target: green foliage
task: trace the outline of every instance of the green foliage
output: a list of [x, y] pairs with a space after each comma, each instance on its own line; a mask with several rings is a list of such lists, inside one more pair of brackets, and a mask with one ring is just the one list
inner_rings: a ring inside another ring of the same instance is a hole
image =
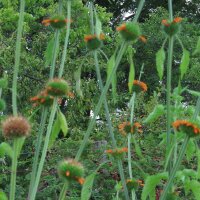
[[200, 38], [199, 36], [197, 43], [195, 51], [194, 50], [193, 55], [199, 54], [200, 52]]
[[200, 198], [200, 183], [199, 182], [195, 180], [190, 180], [192, 181], [187, 181], [185, 184], [185, 190], [187, 193], [191, 190], [193, 193], [196, 200], [199, 200]]
[[155, 200], [155, 189], [158, 184], [159, 184], [162, 179], [166, 180], [168, 177], [167, 172], [162, 172], [164, 173], [159, 173], [155, 175], [149, 176], [145, 181], [145, 185], [143, 189], [142, 194], [141, 200], [145, 200], [149, 198], [151, 200]]
[[5, 157], [3, 156], [8, 155], [11, 159], [13, 156], [13, 150], [11, 146], [7, 143], [6, 142], [2, 142], [0, 145], [0, 157]]
[[181, 74], [181, 79], [182, 79], [184, 75], [187, 71], [189, 65], [190, 59], [190, 55], [189, 51], [188, 51], [185, 49], [183, 49], [183, 54], [181, 60], [180, 68]]
[[157, 70], [160, 80], [162, 80], [164, 69], [165, 56], [165, 52], [163, 46], [156, 54], [156, 66]]
[[133, 82], [135, 78], [135, 69], [133, 59], [133, 50], [134, 52], [133, 48], [129, 47], [128, 50], [128, 59], [130, 67], [129, 74], [128, 85], [130, 94], [132, 92], [133, 84]]
[[7, 196], [6, 195], [3, 191], [0, 190], [0, 200], [8, 200]]

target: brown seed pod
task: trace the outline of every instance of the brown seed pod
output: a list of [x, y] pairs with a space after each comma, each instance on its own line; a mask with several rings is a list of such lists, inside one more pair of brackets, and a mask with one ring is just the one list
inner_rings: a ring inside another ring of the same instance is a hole
[[31, 128], [29, 123], [26, 118], [25, 118], [21, 116], [9, 116], [2, 124], [2, 129], [4, 137], [9, 138], [15, 138], [24, 137], [28, 136]]

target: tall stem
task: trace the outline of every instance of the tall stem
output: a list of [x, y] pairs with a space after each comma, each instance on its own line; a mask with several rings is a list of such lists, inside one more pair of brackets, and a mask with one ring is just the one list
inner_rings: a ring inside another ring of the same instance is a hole
[[70, 28], [71, 12], [71, 0], [67, 0], [67, 23], [68, 21], [67, 26], [66, 35], [65, 40], [64, 49], [63, 51], [61, 63], [58, 77], [61, 78], [63, 73], [64, 67], [65, 62], [67, 53], [68, 44], [70, 32]]
[[18, 160], [17, 162], [18, 155], [17, 154], [18, 150], [18, 146], [19, 142], [18, 144], [19, 139], [14, 139], [13, 148], [12, 166], [11, 176], [10, 189], [10, 200], [15, 200], [16, 183], [16, 178], [17, 164]]
[[25, 2], [26, 1], [22, 0], [20, 2], [20, 11], [18, 24], [17, 37], [16, 43], [15, 58], [14, 71], [13, 75], [12, 92], [12, 99], [13, 115], [17, 116], [17, 80], [19, 69], [20, 59], [21, 47], [21, 43], [23, 27], [24, 17]]
[[45, 159], [47, 153], [49, 141], [52, 128], [54, 119], [56, 113], [57, 105], [57, 98], [55, 98], [53, 104], [49, 120], [49, 125], [48, 123], [47, 131], [46, 135], [43, 149], [42, 154], [38, 168], [38, 169], [35, 181], [30, 198], [30, 200], [34, 200], [35, 198], [40, 179], [42, 171], [44, 165]]
[[28, 200], [29, 199], [35, 180], [37, 169], [38, 163], [40, 152], [42, 142], [42, 138], [44, 130], [47, 117], [48, 111], [48, 109], [47, 108], [43, 108], [39, 130], [37, 140], [35, 147], [36, 150], [34, 155], [32, 171], [31, 176], [29, 190]]
[[140, 0], [140, 2], [138, 6], [136, 14], [133, 20], [134, 21], [136, 22], [138, 19], [140, 15], [145, 2], [145, 0]]
[[92, 130], [95, 124], [96, 118], [100, 110], [102, 104], [105, 98], [107, 92], [111, 83], [113, 75], [116, 71], [118, 67], [124, 52], [125, 52], [127, 45], [125, 42], [123, 42], [119, 51], [116, 61], [115, 66], [114, 66], [110, 76], [107, 81], [105, 86], [102, 92], [99, 100], [94, 112], [94, 115], [90, 122], [87, 130], [84, 136], [84, 138], [79, 149], [75, 158], [77, 160], [79, 160], [82, 153], [84, 149], [89, 137]]
[[65, 200], [66, 193], [68, 188], [68, 182], [65, 182], [61, 191], [59, 198], [59, 200]]

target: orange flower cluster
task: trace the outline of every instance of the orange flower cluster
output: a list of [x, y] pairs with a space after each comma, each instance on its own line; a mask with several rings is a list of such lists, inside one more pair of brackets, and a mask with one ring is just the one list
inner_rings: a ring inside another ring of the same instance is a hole
[[116, 158], [120, 158], [118, 157], [122, 158], [120, 157], [124, 154], [122, 153], [128, 152], [128, 148], [127, 147], [123, 147], [123, 148], [110, 149], [105, 151], [106, 153], [111, 155]]
[[144, 185], [142, 180], [137, 180], [131, 179], [127, 179], [126, 182], [127, 184], [136, 182], [137, 184], [143, 187]]
[[178, 18], [174, 18], [174, 19], [170, 24], [168, 20], [164, 19], [162, 20], [162, 24], [165, 26], [169, 27], [171, 24], [179, 23], [183, 20], [182, 19], [181, 17], [176, 17]]
[[143, 132], [141, 128], [142, 128], [141, 124], [139, 122], [135, 122], [132, 127], [130, 123], [131, 122], [124, 122], [118, 126], [119, 130], [120, 133], [125, 136], [129, 133], [133, 134], [137, 132], [141, 133]]
[[147, 91], [147, 85], [143, 82], [138, 80], [134, 80], [133, 83], [133, 84], [135, 87], [135, 91], [138, 92], [142, 91], [145, 92]]
[[190, 136], [197, 136], [195, 135], [200, 134], [200, 128], [196, 125], [186, 120], [175, 120], [177, 121], [173, 122], [173, 124], [172, 124], [175, 129], [179, 131], [183, 131], [184, 132]]
[[[74, 177], [74, 178], [79, 184], [83, 185], [85, 181], [85, 179], [81, 177]], [[71, 173], [70, 175], [70, 171], [66, 171], [66, 177], [70, 177]]]
[[99, 37], [95, 34], [93, 35], [88, 35], [84, 36], [84, 41], [86, 42], [90, 41], [94, 39], [105, 40], [105, 36], [102, 32]]

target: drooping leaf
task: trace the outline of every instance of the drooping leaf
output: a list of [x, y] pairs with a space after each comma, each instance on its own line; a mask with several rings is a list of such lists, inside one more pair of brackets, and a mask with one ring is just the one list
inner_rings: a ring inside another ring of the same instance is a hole
[[193, 139], [191, 137], [190, 140], [188, 142], [186, 150], [186, 157], [189, 162], [193, 157], [195, 155], [196, 147]]
[[86, 178], [82, 188], [81, 195], [81, 200], [89, 200], [91, 195], [92, 189], [93, 184], [96, 173], [93, 173], [91, 174], [87, 177]]
[[60, 125], [60, 127], [65, 137], [67, 135], [68, 129], [68, 125], [66, 119], [64, 115], [60, 110], [58, 113], [58, 117]]
[[200, 92], [199, 92], [192, 90], [187, 89], [187, 90], [191, 95], [195, 96], [200, 97]]
[[156, 66], [159, 78], [160, 78], [161, 81], [163, 76], [164, 70], [164, 64], [166, 56], [165, 57], [165, 52], [163, 48], [161, 48], [156, 54]]
[[194, 195], [195, 199], [195, 200], [199, 200], [200, 198], [200, 183], [199, 182], [195, 180], [190, 180], [192, 181], [188, 181], [185, 183], [185, 187], [186, 193], [191, 190]]
[[128, 84], [130, 94], [132, 92], [133, 82], [135, 78], [135, 71], [133, 59], [133, 49], [130, 47], [129, 46], [128, 53], [128, 59], [130, 66], [129, 75]]
[[0, 144], [0, 157], [5, 157], [3, 156], [8, 155], [11, 159], [13, 156], [13, 149], [12, 148], [8, 143], [4, 142]]
[[180, 69], [181, 75], [181, 79], [182, 79], [186, 72], [188, 68], [190, 60], [190, 55], [189, 51], [188, 51], [185, 49], [183, 49], [183, 54], [181, 60]]
[[20, 154], [20, 153], [25, 141], [25, 137], [21, 137], [23, 138], [19, 138], [18, 141], [17, 155], [18, 158]]
[[144, 123], [151, 123], [155, 121], [161, 116], [165, 113], [165, 110], [163, 105], [161, 104], [157, 104], [159, 105], [156, 105], [154, 109], [144, 121]]
[[137, 142], [135, 138], [133, 138], [133, 141], [136, 153], [140, 158], [143, 158], [142, 152], [140, 147]]
[[80, 66], [78, 70], [74, 72], [74, 78], [76, 82], [76, 90], [77, 94], [81, 97], [83, 97], [83, 94], [81, 88], [81, 68]]
[[[102, 32], [102, 24], [98, 16], [97, 16], [97, 14], [96, 15], [95, 33], [96, 33], [96, 35], [99, 37]], [[96, 12], [95, 12], [96, 13]]]
[[159, 184], [162, 179], [166, 180], [168, 177], [167, 172], [162, 172], [164, 173], [161, 173], [147, 177], [146, 181], [145, 179], [145, 184], [143, 189], [142, 194], [141, 200], [146, 200], [149, 196], [149, 200], [155, 200], [156, 198], [155, 193], [155, 189], [158, 184]]
[[1, 189], [0, 192], [0, 200], [8, 200], [7, 196]]
[[57, 117], [54, 123], [50, 137], [49, 144], [48, 148], [51, 148], [55, 141], [58, 136], [59, 133], [61, 129], [60, 124], [60, 122], [58, 116]]
[[199, 36], [197, 43], [195, 51], [194, 50], [193, 55], [199, 54], [200, 52], [200, 38]]
[[112, 73], [112, 71], [115, 65], [115, 55], [114, 53], [108, 61], [107, 68], [107, 81], [111, 75], [112, 75], [112, 94], [114, 99], [116, 99], [117, 91], [117, 86], [116, 88], [117, 80], [116, 74], [117, 73], [113, 74]]
[[45, 67], [46, 67], [51, 63], [52, 59], [54, 44], [54, 37], [50, 40], [49, 40], [46, 51], [45, 52]]

